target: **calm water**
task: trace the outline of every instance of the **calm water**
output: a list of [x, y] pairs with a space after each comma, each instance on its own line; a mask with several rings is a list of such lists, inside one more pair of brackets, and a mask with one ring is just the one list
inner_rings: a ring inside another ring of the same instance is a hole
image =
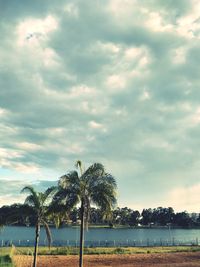
[[[195, 230], [187, 229], [129, 229], [117, 229], [98, 228], [94, 229], [90, 229], [85, 232], [85, 238], [86, 242], [119, 242], [135, 242], [136, 245], [140, 244], [144, 244], [148, 242], [161, 242], [161, 240], [168, 242], [176, 240], [185, 243], [193, 241], [195, 242], [199, 240], [200, 242], [200, 230], [196, 229]], [[31, 244], [33, 243], [35, 231], [33, 227], [26, 227], [6, 226], [0, 233], [0, 242], [7, 242], [11, 240], [16, 243], [28, 242]], [[67, 227], [58, 229], [54, 228], [51, 228], [52, 236], [54, 244], [58, 244], [62, 245], [62, 242], [68, 243], [78, 242], [79, 238], [79, 228], [73, 228]], [[41, 243], [46, 241], [45, 231], [42, 227], [41, 231], [41, 235], [40, 239]]]

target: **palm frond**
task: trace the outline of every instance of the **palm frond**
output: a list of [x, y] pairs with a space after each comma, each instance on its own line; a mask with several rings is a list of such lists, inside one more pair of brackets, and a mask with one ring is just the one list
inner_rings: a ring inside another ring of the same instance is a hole
[[64, 206], [64, 208], [67, 212], [71, 210], [73, 207], [77, 205], [80, 200], [80, 191], [78, 190], [75, 189], [77, 188], [70, 187], [66, 189], [59, 187], [58, 191], [56, 193], [53, 198], [51, 205], [53, 208], [58, 210], [59, 213], [59, 207], [61, 210]]
[[89, 186], [88, 186], [92, 192], [93, 188], [94, 187], [95, 187], [99, 185], [103, 184], [109, 187], [110, 185], [115, 191], [117, 188], [117, 186], [115, 178], [111, 175], [111, 174], [105, 173], [104, 174], [100, 176], [100, 175], [95, 177], [95, 176], [90, 179], [89, 182]]
[[52, 241], [52, 237], [51, 232], [49, 226], [45, 220], [42, 220], [42, 222], [45, 228], [47, 238], [48, 242], [48, 245], [49, 249], [50, 249]]
[[96, 178], [103, 175], [105, 173], [105, 169], [103, 165], [100, 163], [95, 163], [89, 167], [83, 174], [81, 178], [83, 180], [88, 180], [92, 178]]
[[74, 187], [77, 186], [78, 188], [79, 184], [79, 179], [77, 171], [71, 171], [73, 172], [69, 172], [69, 173], [64, 175], [60, 177], [58, 184], [58, 186], [63, 187], [61, 188], [66, 188], [73, 185]]
[[105, 183], [112, 185], [112, 187], [115, 187], [113, 188], [117, 189], [117, 184], [115, 179], [111, 174], [107, 173], [105, 173], [102, 178], [102, 179], [104, 182]]
[[34, 207], [35, 205], [35, 200], [33, 196], [34, 195], [30, 195], [26, 197], [24, 203], [24, 204]]
[[80, 173], [82, 175], [84, 170], [82, 161], [81, 160], [77, 160], [75, 164], [75, 166], [78, 170], [79, 167]]
[[110, 222], [113, 218], [113, 216], [112, 209], [102, 209], [101, 212], [103, 216], [102, 215], [103, 220], [110, 220]]
[[42, 192], [41, 199], [41, 200], [44, 206], [48, 201], [50, 201], [53, 196], [56, 192], [57, 191], [57, 187], [55, 186], [53, 186], [49, 188], [43, 193]]
[[47, 197], [52, 196], [54, 193], [55, 195], [55, 193], [57, 190], [57, 186], [51, 186], [53, 187], [49, 187], [44, 193]]
[[53, 214], [52, 212], [50, 217], [49, 217], [54, 223], [57, 229], [58, 228], [59, 228], [62, 222], [63, 222], [69, 219], [69, 215], [65, 210], [64, 208], [66, 207], [61, 208], [63, 209], [59, 209], [59, 211], [55, 211]]
[[100, 185], [100, 183], [95, 186], [92, 187], [92, 191], [90, 195], [91, 197], [91, 201], [99, 207], [104, 210], [108, 209], [109, 210], [113, 209], [115, 207], [116, 203], [116, 192], [115, 188], [111, 185], [106, 184], [102, 183]]
[[21, 193], [28, 192], [30, 193], [30, 196], [33, 196], [28, 200], [31, 201], [33, 205], [37, 208], [41, 207], [40, 206], [40, 204], [37, 192], [36, 192], [32, 186], [25, 186], [21, 191]]

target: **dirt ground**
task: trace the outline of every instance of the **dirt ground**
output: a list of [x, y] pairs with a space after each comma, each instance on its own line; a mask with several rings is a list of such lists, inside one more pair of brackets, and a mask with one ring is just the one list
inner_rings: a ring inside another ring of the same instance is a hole
[[[185, 253], [171, 253], [145, 254], [123, 255], [84, 255], [84, 267], [150, 267], [154, 266], [159, 267], [157, 266], [166, 267], [193, 267], [200, 266], [200, 252], [195, 252]], [[38, 256], [38, 267], [78, 267], [78, 256]], [[32, 256], [15, 256], [14, 260], [17, 267], [31, 267], [32, 260]]]

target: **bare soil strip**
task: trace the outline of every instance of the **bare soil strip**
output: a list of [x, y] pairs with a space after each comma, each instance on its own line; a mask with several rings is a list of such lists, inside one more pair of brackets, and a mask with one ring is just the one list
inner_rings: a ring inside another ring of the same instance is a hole
[[[88, 255], [84, 256], [84, 267], [150, 267], [154, 266], [167, 267], [193, 267], [200, 266], [200, 252], [191, 252], [183, 253], [169, 253], [147, 254], [121, 255]], [[78, 267], [78, 256], [38, 256], [38, 267]], [[18, 255], [14, 257], [14, 261], [17, 267], [31, 267], [32, 260], [31, 256]]]

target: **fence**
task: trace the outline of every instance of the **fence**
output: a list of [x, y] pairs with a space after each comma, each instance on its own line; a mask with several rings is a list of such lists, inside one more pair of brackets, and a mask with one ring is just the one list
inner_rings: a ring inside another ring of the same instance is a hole
[[[170, 240], [164, 240], [160, 238], [161, 239], [156, 239], [152, 240], [148, 239], [138, 240], [126, 240], [122, 241], [120, 240], [105, 240], [89, 241], [87, 240], [83, 243], [85, 243], [85, 247], [147, 247], [168, 246], [198, 246], [199, 242], [198, 238], [196, 238], [192, 240], [178, 240], [174, 238]], [[1, 240], [0, 246], [5, 247], [6, 247], [14, 245], [18, 247], [23, 246], [29, 247], [34, 246], [34, 240]], [[74, 247], [78, 247], [79, 245], [79, 240], [53, 240], [52, 245], [53, 246], [63, 247], [65, 246]], [[40, 240], [39, 245], [40, 246], [46, 246], [47, 244], [47, 240], [45, 239], [44, 241]]]

